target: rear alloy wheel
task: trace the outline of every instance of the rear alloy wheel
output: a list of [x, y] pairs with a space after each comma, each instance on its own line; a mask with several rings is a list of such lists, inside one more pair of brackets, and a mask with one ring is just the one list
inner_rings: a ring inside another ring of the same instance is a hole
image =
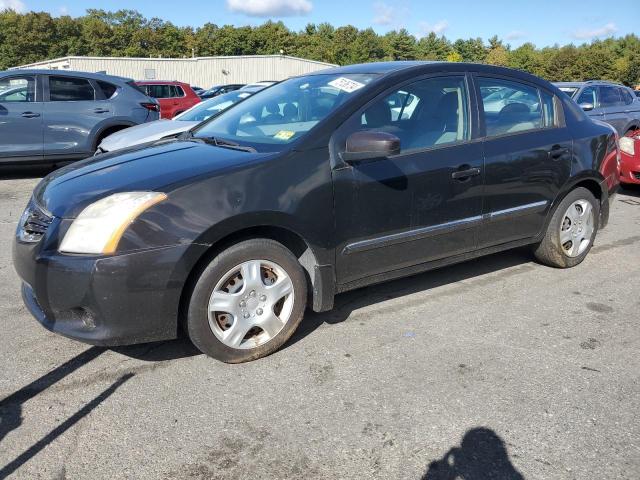
[[572, 267], [582, 262], [592, 247], [597, 231], [600, 211], [598, 201], [588, 189], [580, 187], [570, 192], [558, 206], [547, 228], [546, 234], [542, 241], [536, 247], [534, 252], [536, 256], [542, 263], [559, 268], [567, 268]]
[[302, 319], [306, 305], [307, 292], [305, 275], [295, 256], [281, 244], [268, 239], [257, 239], [240, 243], [222, 252], [205, 268], [195, 286], [188, 309], [187, 320], [189, 335], [196, 346], [205, 353], [224, 362], [236, 363], [255, 359], [272, 353], [288, 340]]

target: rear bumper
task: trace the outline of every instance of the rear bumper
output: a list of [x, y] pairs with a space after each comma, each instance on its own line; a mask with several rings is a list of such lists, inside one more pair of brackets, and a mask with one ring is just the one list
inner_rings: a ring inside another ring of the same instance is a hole
[[621, 183], [628, 184], [640, 184], [640, 141], [636, 141], [636, 154], [634, 157], [623, 152], [621, 153], [620, 178]]
[[[35, 318], [47, 329], [65, 336], [94, 345], [110, 346], [131, 344], [170, 339], [177, 337], [180, 297], [191, 267], [202, 250], [191, 245], [174, 246], [108, 257], [90, 257], [39, 253], [36, 246], [15, 242], [13, 256], [16, 270], [23, 281], [22, 292], [24, 303]], [[193, 256], [193, 263], [184, 260]]]

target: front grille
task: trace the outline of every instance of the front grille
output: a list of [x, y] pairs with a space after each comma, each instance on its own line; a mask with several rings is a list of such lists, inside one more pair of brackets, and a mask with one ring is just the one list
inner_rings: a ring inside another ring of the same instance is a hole
[[32, 200], [27, 207], [20, 220], [18, 227], [18, 234], [21, 241], [31, 243], [36, 243], [43, 237], [51, 223], [53, 218], [37, 205], [35, 201]]
[[632, 172], [632, 175], [638, 180], [640, 180], [640, 172]]

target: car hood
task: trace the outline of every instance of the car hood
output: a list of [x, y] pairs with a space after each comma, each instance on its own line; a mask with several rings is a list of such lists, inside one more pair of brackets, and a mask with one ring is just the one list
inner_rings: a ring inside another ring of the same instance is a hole
[[121, 130], [103, 139], [99, 147], [102, 151], [111, 152], [125, 148], [158, 140], [168, 136], [175, 135], [186, 131], [198, 124], [197, 121], [159, 120], [138, 125]]
[[159, 191], [167, 193], [188, 184], [208, 177], [221, 175], [241, 168], [246, 165], [265, 160], [278, 154], [270, 153], [254, 153], [235, 150], [189, 141], [172, 141], [145, 148], [135, 149], [100, 155], [69, 165], [50, 174], [41, 181], [34, 191], [34, 198], [39, 205], [54, 216], [65, 218], [75, 218], [87, 205], [114, 193], [132, 191]]

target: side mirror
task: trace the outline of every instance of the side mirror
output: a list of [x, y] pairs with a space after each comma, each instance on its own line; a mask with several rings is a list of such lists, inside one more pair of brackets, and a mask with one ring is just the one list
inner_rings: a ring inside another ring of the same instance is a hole
[[594, 105], [591, 103], [582, 103], [578, 105], [586, 112], [586, 111], [590, 111], [594, 109]]
[[346, 163], [385, 158], [394, 155], [399, 154], [401, 150], [400, 139], [396, 136], [389, 133], [378, 131], [365, 131], [353, 132], [347, 139], [345, 152], [342, 153], [342, 158]]

